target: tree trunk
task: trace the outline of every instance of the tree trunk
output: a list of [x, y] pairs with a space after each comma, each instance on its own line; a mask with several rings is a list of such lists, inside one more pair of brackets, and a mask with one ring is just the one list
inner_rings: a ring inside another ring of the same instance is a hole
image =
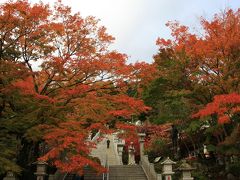
[[21, 142], [22, 147], [19, 151], [19, 153], [17, 159], [17, 164], [21, 167], [23, 168], [22, 175], [20, 178], [20, 180], [32, 179], [36, 178], [34, 176], [35, 166], [32, 164], [37, 161], [37, 159], [39, 156], [39, 150], [38, 152], [39, 147], [39, 143], [28, 142], [26, 139], [22, 139], [22, 144]]

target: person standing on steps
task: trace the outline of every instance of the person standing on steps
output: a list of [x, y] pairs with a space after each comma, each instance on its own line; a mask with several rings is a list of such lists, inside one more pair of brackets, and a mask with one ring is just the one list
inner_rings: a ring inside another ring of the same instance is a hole
[[110, 140], [108, 138], [107, 140], [107, 148], [109, 149], [110, 144]]

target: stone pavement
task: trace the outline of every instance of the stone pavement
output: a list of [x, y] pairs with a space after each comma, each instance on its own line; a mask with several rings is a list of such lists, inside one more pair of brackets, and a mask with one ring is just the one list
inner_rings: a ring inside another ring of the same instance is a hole
[[[93, 150], [91, 154], [93, 157], [97, 157], [101, 160], [101, 164], [104, 165], [105, 165], [106, 161], [107, 158], [108, 160], [108, 165], [120, 165], [120, 163], [118, 157], [114, 148], [114, 144], [113, 137], [112, 135], [106, 135], [106, 136], [102, 141], [97, 144], [97, 148]], [[107, 148], [107, 137], [110, 141], [110, 145], [109, 148]]]

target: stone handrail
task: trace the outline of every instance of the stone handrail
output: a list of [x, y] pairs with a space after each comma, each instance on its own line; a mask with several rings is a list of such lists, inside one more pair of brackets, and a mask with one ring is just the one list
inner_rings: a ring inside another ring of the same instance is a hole
[[117, 158], [117, 160], [120, 166], [122, 163], [122, 156], [121, 156], [119, 151], [118, 150], [118, 145], [120, 144], [124, 144], [124, 141], [122, 139], [118, 138], [117, 134], [119, 133], [113, 133], [113, 140], [114, 152]]
[[101, 134], [100, 129], [90, 141], [92, 142], [96, 142], [96, 141], [100, 136], [100, 132]]
[[146, 175], [149, 180], [162, 180], [162, 176], [161, 174], [157, 174], [154, 168], [154, 164], [149, 162], [148, 157], [148, 155], [145, 155], [141, 157], [141, 165]]
[[106, 153], [106, 160], [104, 166], [107, 170], [108, 171], [102, 174], [103, 176], [102, 180], [108, 180], [109, 174], [109, 167], [108, 160], [108, 156]]

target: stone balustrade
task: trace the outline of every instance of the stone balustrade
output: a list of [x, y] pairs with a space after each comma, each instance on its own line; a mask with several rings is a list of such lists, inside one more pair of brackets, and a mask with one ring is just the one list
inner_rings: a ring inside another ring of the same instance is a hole
[[148, 155], [143, 155], [141, 158], [141, 165], [145, 173], [148, 178], [148, 179], [155, 180], [162, 180], [162, 175], [157, 173], [156, 172], [154, 168], [154, 164], [149, 162], [148, 157]]

